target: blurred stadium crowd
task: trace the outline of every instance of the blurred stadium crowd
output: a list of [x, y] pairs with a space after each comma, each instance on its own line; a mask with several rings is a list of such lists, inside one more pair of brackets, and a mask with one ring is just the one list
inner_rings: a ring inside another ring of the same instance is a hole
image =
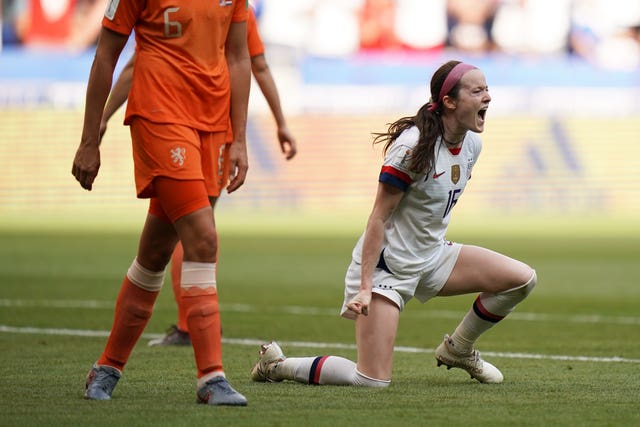
[[[369, 136], [397, 117], [410, 114], [428, 98], [427, 76], [444, 61], [454, 58], [478, 65], [487, 76], [493, 99], [483, 158], [473, 182], [477, 189], [464, 198], [470, 220], [544, 214], [563, 219], [585, 217], [625, 217], [621, 224], [638, 226], [640, 199], [636, 176], [640, 166], [640, 0], [255, 0], [254, 4], [266, 50], [289, 126], [299, 142], [300, 150], [294, 161], [282, 166], [269, 107], [257, 89], [251, 91], [247, 137], [252, 160], [251, 183], [233, 197], [233, 203], [222, 203], [220, 213], [273, 212], [278, 218], [322, 212], [339, 205], [343, 212], [357, 212], [371, 203], [372, 180], [379, 172], [379, 153], [371, 146]], [[86, 84], [103, 15], [109, 0], [2, 0], [2, 48], [0, 55], [0, 208], [0, 223], [10, 218], [41, 220], [53, 218], [84, 218], [121, 219], [121, 209], [134, 213], [139, 205], [132, 195], [128, 127], [114, 124], [107, 136], [112, 142], [104, 145], [100, 187], [87, 199], [69, 176], [69, 164], [81, 127]], [[127, 61], [134, 47], [131, 41], [118, 66]], [[47, 156], [41, 156], [42, 144], [46, 143]], [[122, 110], [113, 122], [122, 122]]]
[[[357, 53], [384, 51], [436, 53], [447, 48], [471, 54], [501, 53], [519, 55], [568, 55], [578, 57], [598, 67], [620, 70], [633, 70], [640, 67], [640, 1], [635, 0], [323, 0], [257, 0], [252, 2], [257, 13], [265, 44], [282, 48], [279, 52], [324, 57], [348, 57]], [[100, 20], [109, 0], [2, 0], [2, 47], [14, 46], [58, 48], [73, 52], [85, 50], [95, 43], [100, 26]]]

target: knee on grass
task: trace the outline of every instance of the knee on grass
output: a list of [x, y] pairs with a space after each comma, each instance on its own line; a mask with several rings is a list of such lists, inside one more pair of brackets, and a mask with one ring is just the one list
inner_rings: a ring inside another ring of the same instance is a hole
[[391, 382], [390, 380], [382, 380], [373, 378], [365, 375], [359, 372], [356, 368], [354, 378], [354, 385], [358, 386], [380, 388], [384, 388], [389, 386]]

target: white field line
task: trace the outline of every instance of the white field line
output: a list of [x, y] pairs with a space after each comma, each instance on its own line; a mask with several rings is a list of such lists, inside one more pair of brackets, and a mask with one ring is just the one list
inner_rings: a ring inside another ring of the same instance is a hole
[[[516, 311], [509, 315], [510, 321], [514, 320], [538, 322], [555, 322], [597, 324], [640, 325], [640, 317], [624, 316], [610, 316], [595, 314], [569, 315], [542, 313], [529, 313]], [[44, 308], [57, 308], [66, 309], [70, 308], [83, 309], [104, 309], [113, 310], [115, 302], [103, 300], [36, 300], [14, 299], [0, 299], [0, 307], [27, 308], [39, 307]], [[282, 313], [299, 315], [322, 316], [337, 316], [340, 308], [324, 308], [305, 306], [266, 306], [243, 304], [221, 304], [221, 310], [231, 312]], [[466, 313], [449, 310], [431, 310], [426, 308], [419, 312], [413, 311], [404, 313], [403, 316], [410, 317], [416, 317], [450, 319], [459, 319]]]
[[[610, 363], [625, 363], [640, 364], [640, 359], [616, 357], [601, 357], [539, 354], [495, 352], [483, 351], [482, 355], [494, 357], [517, 359], [529, 359], [563, 361]], [[17, 327], [6, 325], [0, 325], [0, 333], [12, 333], [46, 335], [56, 335], [90, 337], [108, 337], [110, 331], [86, 330], [81, 330], [62, 328]], [[297, 341], [280, 341], [279, 344], [288, 347], [323, 349], [339, 349], [356, 350], [355, 344]], [[258, 347], [264, 340], [236, 338], [222, 338], [223, 343]], [[396, 346], [394, 351], [404, 353], [434, 353], [433, 349], [403, 346]], [[163, 336], [163, 334], [142, 334], [143, 339], [155, 339]]]

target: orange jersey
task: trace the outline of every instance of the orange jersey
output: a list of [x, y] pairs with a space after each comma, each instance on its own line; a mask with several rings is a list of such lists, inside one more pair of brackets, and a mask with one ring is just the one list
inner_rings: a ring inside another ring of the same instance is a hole
[[264, 54], [265, 49], [257, 28], [257, 21], [252, 7], [249, 8], [247, 27], [247, 40], [250, 57], [253, 57], [259, 55]]
[[231, 23], [246, 21], [248, 16], [246, 0], [161, 0], [131, 1], [111, 0], [101, 24], [106, 28], [127, 36], [135, 29], [136, 53], [132, 85], [129, 95], [124, 124], [129, 124], [133, 116], [141, 116], [153, 122], [181, 124], [204, 131], [227, 131], [230, 110], [230, 82], [225, 55], [225, 44]]

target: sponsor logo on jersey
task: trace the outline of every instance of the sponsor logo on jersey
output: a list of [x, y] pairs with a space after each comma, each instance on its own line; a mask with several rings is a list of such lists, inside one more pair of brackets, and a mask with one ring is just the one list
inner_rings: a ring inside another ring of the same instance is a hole
[[233, 1], [231, 0], [219, 0], [219, 5], [222, 6], [231, 6], [233, 3]]
[[451, 182], [452, 180], [453, 184], [457, 184], [459, 182], [461, 170], [460, 169], [460, 165], [456, 164], [451, 166]]
[[437, 179], [438, 178], [447, 172], [445, 171], [443, 171], [439, 173], [434, 172], [433, 177], [433, 179]]

